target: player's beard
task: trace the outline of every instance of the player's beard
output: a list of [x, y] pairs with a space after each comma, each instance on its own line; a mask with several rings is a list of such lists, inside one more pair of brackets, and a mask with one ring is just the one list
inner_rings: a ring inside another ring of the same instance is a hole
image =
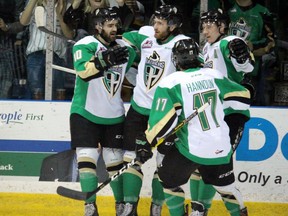
[[106, 32], [102, 32], [101, 36], [106, 42], [110, 43], [116, 40], [116, 32], [110, 32], [108, 35]]

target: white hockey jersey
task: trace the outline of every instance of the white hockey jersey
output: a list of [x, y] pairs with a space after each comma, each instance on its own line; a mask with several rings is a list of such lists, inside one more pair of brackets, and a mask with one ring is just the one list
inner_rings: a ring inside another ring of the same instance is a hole
[[253, 67], [251, 63], [248, 61], [243, 64], [239, 64], [235, 59], [230, 57], [230, 51], [228, 47], [228, 43], [232, 40], [240, 37], [232, 36], [228, 36], [216, 42], [212, 44], [211, 44], [207, 42], [204, 46], [203, 49], [204, 67], [206, 68], [210, 68], [219, 70], [225, 77], [227, 77], [233, 81], [234, 81], [240, 84], [244, 77], [244, 73], [249, 73], [253, 71]]
[[168, 42], [161, 44], [158, 42], [154, 36], [154, 30], [152, 26], [144, 26], [137, 31], [129, 32], [123, 34], [123, 37], [138, 48], [141, 53], [141, 58], [140, 62], [138, 66], [138, 72], [136, 80], [136, 85], [134, 89], [133, 98], [131, 104], [136, 111], [144, 115], [149, 115], [155, 90], [159, 83], [162, 78], [176, 71], [176, 69], [172, 61], [172, 49], [175, 43], [179, 40], [183, 39], [187, 39], [188, 37], [181, 34], [171, 38]]
[[[127, 46], [129, 51], [129, 61], [123, 64], [114, 66], [105, 71], [103, 76], [86, 81], [77, 76], [73, 99], [72, 98], [71, 113], [78, 113], [91, 121], [98, 124], [103, 124], [107, 125], [116, 124], [124, 121], [125, 111], [123, 102], [121, 96], [121, 87], [126, 73], [133, 62], [136, 54], [134, 50], [123, 40], [117, 40], [115, 41], [121, 46]], [[74, 60], [74, 66], [77, 73], [91, 71], [95, 70], [94, 62], [90, 60], [99, 52], [107, 50], [107, 47], [105, 46], [93, 36], [87, 36], [76, 43], [73, 48]]]
[[234, 82], [223, 76], [219, 71], [206, 68], [197, 68], [195, 69], [189, 69], [183, 72], [175, 72], [162, 80], [156, 90], [148, 123], [148, 128], [146, 131], [146, 136], [149, 143], [154, 147], [157, 143], [158, 139], [164, 136], [168, 133], [177, 125], [193, 113], [205, 103], [211, 101], [209, 106], [176, 132], [177, 137], [175, 144], [179, 152], [196, 163], [208, 165], [224, 164], [229, 162], [231, 154], [232, 153], [228, 126], [224, 120], [226, 114], [225, 109], [239, 110], [250, 117], [249, 108], [250, 92], [241, 85]]

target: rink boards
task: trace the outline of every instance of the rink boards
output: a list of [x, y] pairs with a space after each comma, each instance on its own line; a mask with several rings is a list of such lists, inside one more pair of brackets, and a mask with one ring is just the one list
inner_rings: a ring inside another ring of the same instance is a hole
[[[49, 186], [45, 186], [44, 182], [38, 182], [41, 164], [43, 159], [47, 156], [70, 148], [69, 116], [70, 102], [32, 101], [0, 101], [0, 192], [46, 193], [55, 193], [55, 186], [65, 184], [58, 182], [48, 182]], [[251, 110], [251, 118], [246, 126], [242, 140], [235, 155], [235, 174], [239, 188], [244, 196], [245, 200], [253, 202], [260, 202], [287, 203], [288, 197], [288, 160], [288, 108], [267, 108], [253, 107]], [[150, 197], [151, 193], [150, 185], [155, 166], [155, 160], [150, 160], [144, 167], [143, 171], [145, 175], [143, 187], [141, 193], [142, 197]], [[104, 195], [112, 195], [108, 187], [102, 190]], [[74, 188], [79, 188], [78, 183], [64, 183]], [[189, 191], [186, 184], [185, 186], [187, 193], [186, 194], [189, 198]], [[130, 105], [126, 104], [126, 109]]]

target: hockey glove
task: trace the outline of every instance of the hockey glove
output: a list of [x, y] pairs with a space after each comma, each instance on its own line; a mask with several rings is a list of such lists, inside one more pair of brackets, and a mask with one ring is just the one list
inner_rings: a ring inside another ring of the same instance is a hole
[[151, 158], [152, 158], [153, 154], [151, 149], [151, 145], [148, 142], [144, 133], [142, 133], [136, 137], [136, 160], [142, 163], [144, 163]]
[[250, 51], [247, 45], [242, 39], [237, 38], [232, 40], [228, 43], [228, 47], [230, 51], [230, 56], [236, 59], [237, 63], [242, 64], [246, 62], [248, 58], [249, 60], [250, 58]]
[[229, 134], [232, 147], [233, 151], [234, 152], [237, 148], [241, 140], [245, 124], [250, 118], [246, 116], [239, 113], [233, 113], [228, 115], [227, 114], [224, 118], [225, 123], [226, 122], [228, 126], [230, 131]]
[[127, 47], [116, 46], [112, 48], [110, 48], [102, 52], [99, 52], [94, 61], [95, 67], [100, 71], [105, 71], [109, 68], [115, 65], [119, 65], [124, 63], [128, 61], [128, 51]]

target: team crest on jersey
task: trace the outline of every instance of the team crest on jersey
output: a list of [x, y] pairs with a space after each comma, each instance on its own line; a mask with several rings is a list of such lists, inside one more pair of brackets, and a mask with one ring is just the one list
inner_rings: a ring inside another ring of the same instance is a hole
[[110, 96], [113, 97], [116, 93], [119, 88], [120, 88], [121, 84], [121, 78], [122, 70], [122, 66], [113, 66], [115, 67], [111, 67], [108, 71], [106, 71], [105, 75], [102, 80], [105, 87]]
[[142, 46], [142, 48], [151, 48], [153, 44], [154, 43], [150, 40], [147, 40]]
[[229, 28], [230, 34], [233, 35], [240, 37], [244, 40], [245, 40], [249, 37], [251, 30], [251, 26], [248, 25], [244, 18], [240, 18], [237, 22], [231, 22]]
[[145, 85], [147, 90], [149, 90], [155, 86], [160, 80], [164, 72], [165, 65], [165, 61], [160, 61], [160, 57], [158, 53], [155, 50], [152, 55], [147, 58], [146, 59], [145, 67], [144, 72], [144, 79]]

